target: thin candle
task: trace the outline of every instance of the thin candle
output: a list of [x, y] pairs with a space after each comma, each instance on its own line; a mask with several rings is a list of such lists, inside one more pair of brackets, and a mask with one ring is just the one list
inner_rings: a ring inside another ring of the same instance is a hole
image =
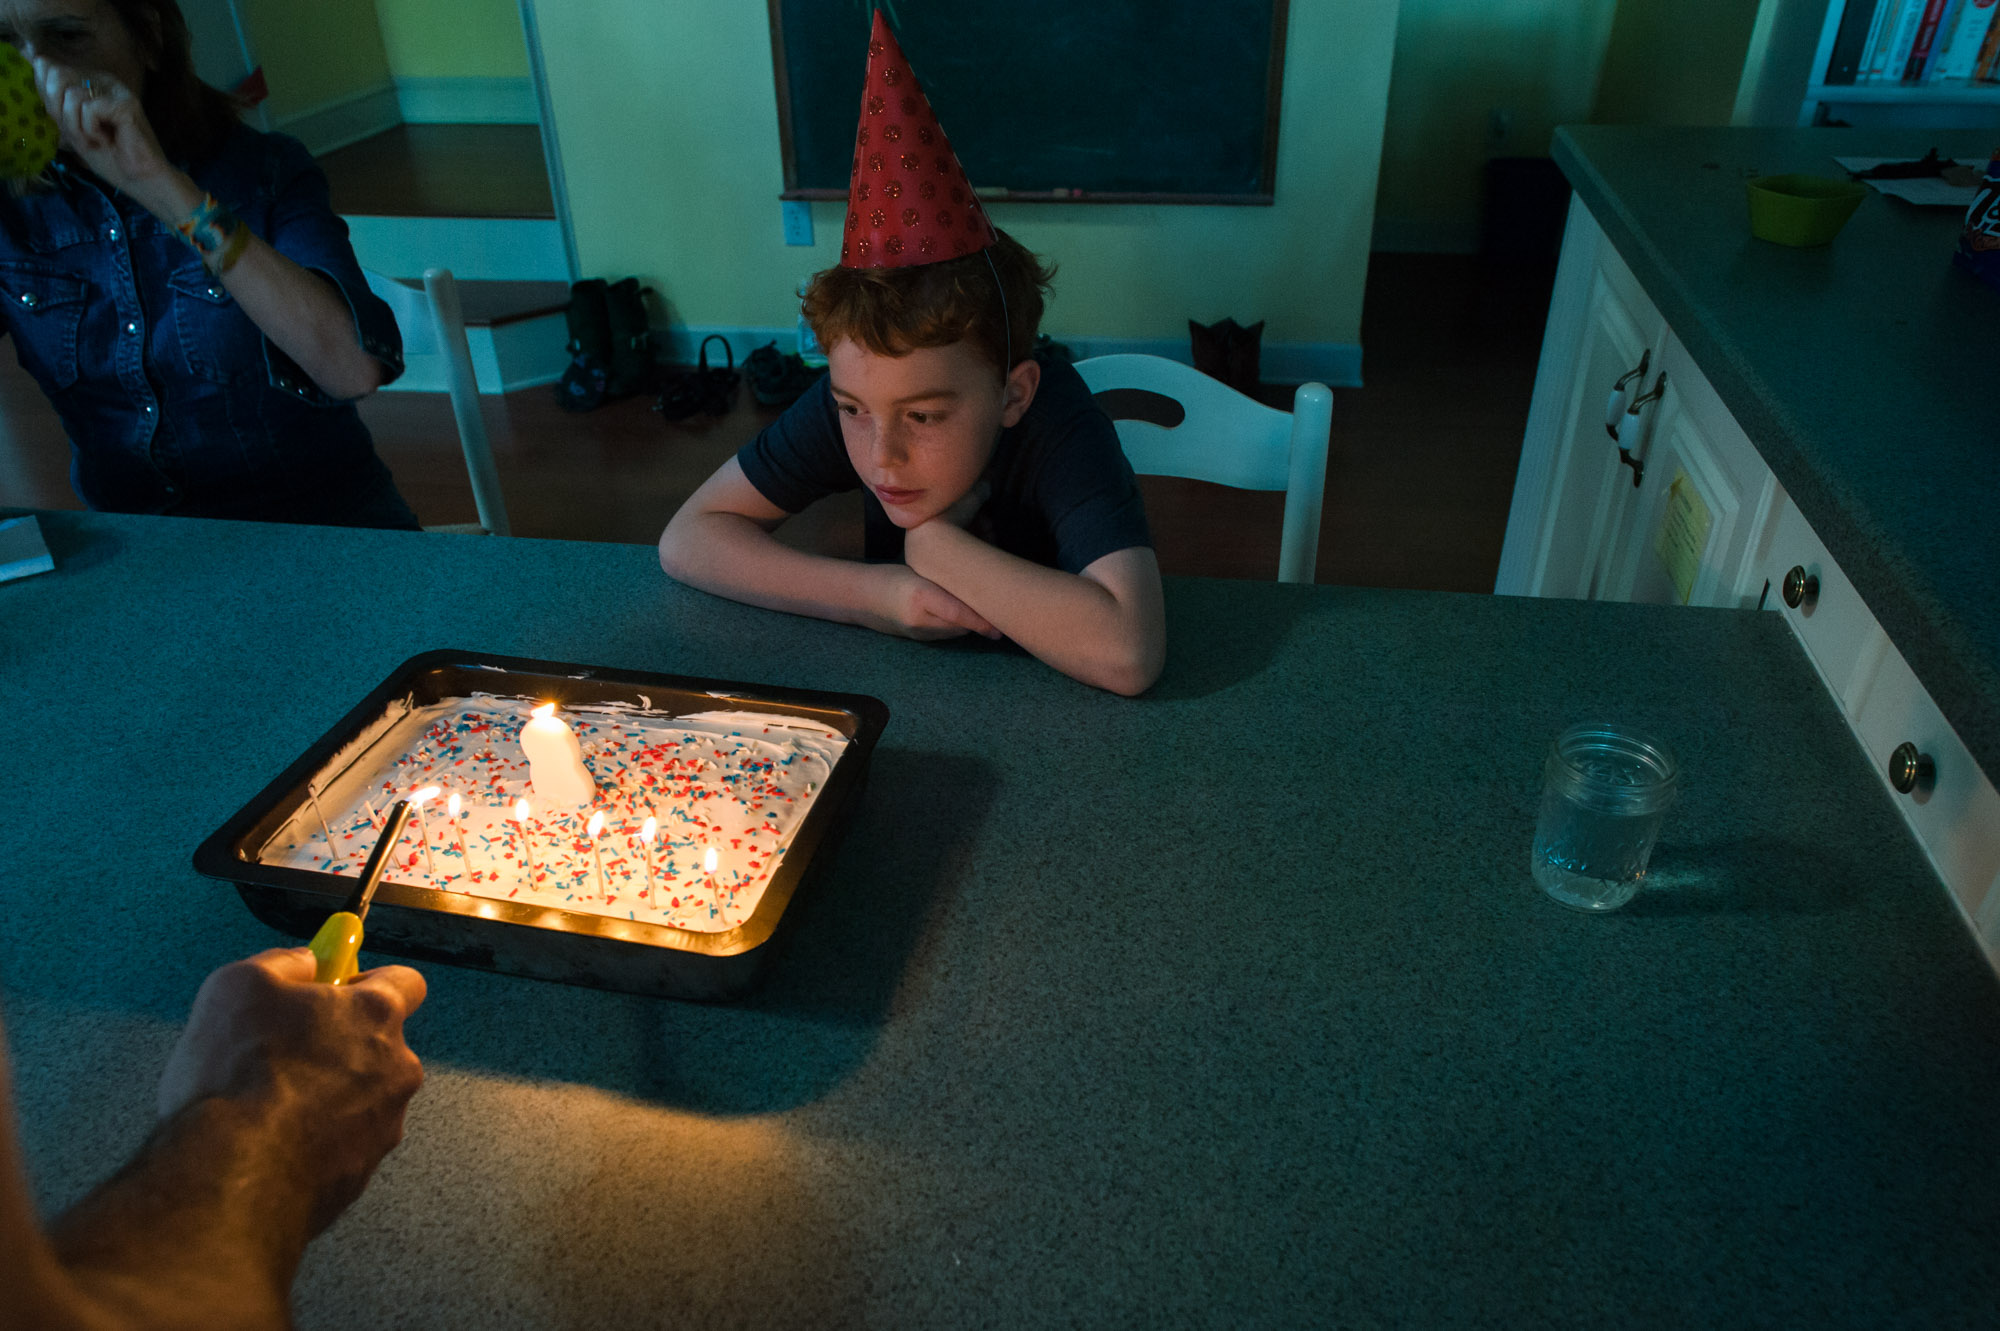
[[448, 818], [462, 857], [463, 868], [457, 876], [461, 876], [470, 869], [470, 861], [469, 848], [465, 838], [462, 820], [462, 802], [459, 793], [453, 792], [447, 796], [447, 810]]
[[530, 804], [526, 798], [519, 798], [514, 806], [513, 815], [529, 874], [529, 886], [532, 887], [536, 871], [528, 822], [530, 814]]
[[317, 798], [317, 793], [314, 783], [309, 782], [306, 788], [309, 801], [321, 825], [327, 843], [329, 858], [337, 865], [343, 857], [333, 843], [330, 827]]
[[720, 914], [722, 907], [720, 889], [715, 880], [715, 873], [718, 863], [718, 850], [712, 846], [706, 849], [704, 860], [704, 870], [711, 892], [716, 912]]
[[600, 892], [608, 900], [608, 894], [601, 855], [601, 845], [600, 838], [605, 822], [605, 814], [601, 810], [593, 813], [587, 825], [587, 833], [590, 839]]
[[432, 785], [413, 792], [409, 798], [413, 818], [417, 823], [421, 845], [425, 859], [426, 868], [434, 887], [436, 882], [434, 863], [428, 844], [427, 836], [421, 817], [421, 809], [423, 804], [441, 793], [441, 787]]
[[643, 823], [640, 835], [644, 850], [647, 892], [651, 894], [654, 887], [652, 845], [657, 833], [657, 819], [649, 814]]

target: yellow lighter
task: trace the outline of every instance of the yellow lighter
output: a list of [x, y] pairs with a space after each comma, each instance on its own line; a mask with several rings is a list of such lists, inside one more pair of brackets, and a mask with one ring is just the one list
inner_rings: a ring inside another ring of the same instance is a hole
[[345, 908], [329, 916], [308, 946], [316, 958], [315, 982], [339, 985], [353, 978], [358, 973], [357, 956], [363, 937], [363, 924], [373, 896], [412, 811], [407, 801], [399, 800], [390, 809], [386, 825], [366, 863], [361, 881]]

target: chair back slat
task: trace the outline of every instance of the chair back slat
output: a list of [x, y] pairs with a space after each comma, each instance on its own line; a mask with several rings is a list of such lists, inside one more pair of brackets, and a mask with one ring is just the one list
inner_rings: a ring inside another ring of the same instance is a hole
[[439, 348], [432, 325], [431, 301], [422, 287], [413, 287], [401, 281], [370, 270], [363, 270], [370, 289], [389, 306], [403, 338], [403, 348], [405, 356], [436, 354]]
[[[479, 394], [456, 283], [448, 268], [427, 268], [423, 288], [414, 288], [378, 273], [364, 270], [371, 289], [388, 304], [402, 333], [405, 355], [440, 355], [447, 389], [479, 520], [478, 527], [469, 529], [499, 536], [511, 535], [511, 527], [479, 402]], [[432, 531], [466, 531], [464, 523], [451, 527], [430, 527]]]
[[[1321, 383], [1301, 385], [1290, 414], [1258, 403], [1190, 366], [1150, 355], [1115, 354], [1078, 361], [1074, 367], [1094, 394], [1109, 393], [1120, 444], [1136, 473], [1189, 478], [1241, 489], [1286, 492], [1279, 574], [1280, 582], [1312, 582], [1314, 576], [1331, 419], [1331, 392]], [[1183, 418], [1170, 428], [1148, 419], [1118, 419], [1118, 390], [1141, 390], [1137, 396], [1156, 394], [1179, 404]]]

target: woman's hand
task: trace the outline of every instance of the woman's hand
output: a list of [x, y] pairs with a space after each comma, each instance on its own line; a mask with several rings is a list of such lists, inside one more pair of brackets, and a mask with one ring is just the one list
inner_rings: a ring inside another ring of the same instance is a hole
[[164, 221], [174, 222], [185, 216], [202, 195], [190, 180], [168, 162], [138, 98], [118, 80], [104, 73], [73, 68], [38, 55], [33, 58], [38, 89], [59, 130], [62, 146], [73, 152], [106, 183], [140, 202]]

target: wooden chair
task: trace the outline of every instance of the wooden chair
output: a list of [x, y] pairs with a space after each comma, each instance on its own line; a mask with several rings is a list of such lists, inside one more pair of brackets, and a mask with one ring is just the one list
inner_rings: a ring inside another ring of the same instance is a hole
[[478, 524], [451, 524], [426, 528], [434, 532], [507, 536], [512, 534], [480, 407], [478, 391], [455, 280], [448, 269], [432, 267], [425, 271], [421, 290], [373, 271], [365, 272], [371, 289], [390, 306], [403, 336], [405, 355], [442, 355], [450, 398], [479, 519]]
[[1075, 367], [1088, 386], [1112, 414], [1125, 455], [1139, 474], [1176, 476], [1252, 490], [1282, 491], [1286, 494], [1278, 575], [1279, 582], [1312, 583], [1314, 579], [1331, 423], [1332, 393], [1323, 383], [1305, 383], [1296, 392], [1291, 413], [1270, 408], [1179, 362], [1142, 354], [1114, 354], [1078, 361]]

